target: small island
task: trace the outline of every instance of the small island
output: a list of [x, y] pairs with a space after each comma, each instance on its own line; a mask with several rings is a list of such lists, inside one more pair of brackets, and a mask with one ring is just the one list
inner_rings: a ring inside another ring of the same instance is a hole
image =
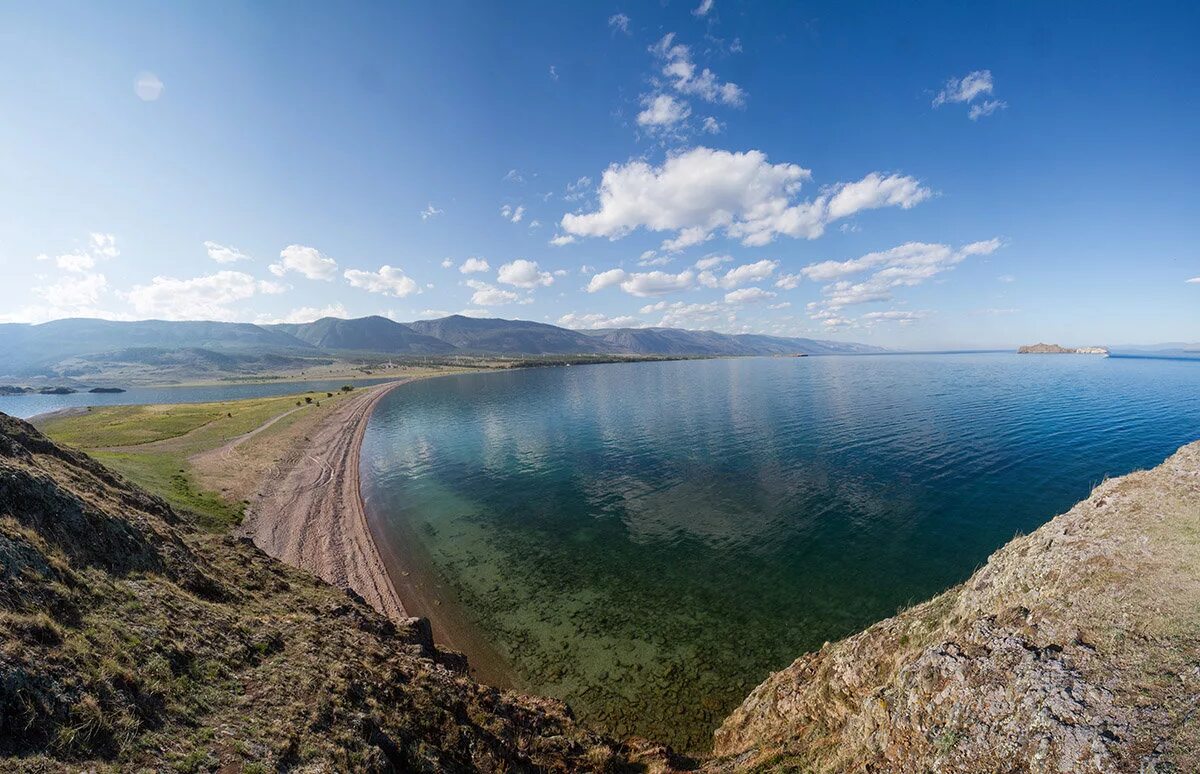
[[1018, 350], [1018, 354], [1080, 354], [1109, 356], [1109, 351], [1105, 347], [1079, 347], [1073, 348], [1065, 347], [1055, 344], [1038, 343], [1033, 345], [1023, 345]]
[[95, 394], [117, 394], [126, 392], [126, 389], [115, 387], [95, 387], [87, 391], [90, 393]]

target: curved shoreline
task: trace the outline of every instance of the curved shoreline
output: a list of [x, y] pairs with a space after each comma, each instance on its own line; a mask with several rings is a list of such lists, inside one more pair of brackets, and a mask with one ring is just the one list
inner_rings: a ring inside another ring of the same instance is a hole
[[374, 406], [390, 391], [412, 379], [403, 379], [368, 388], [338, 406], [311, 432], [304, 447], [293, 449], [267, 472], [257, 500], [248, 511], [241, 532], [266, 553], [290, 565], [304, 569], [339, 587], [351, 589], [379, 612], [397, 621], [410, 617], [388, 574], [369, 527], [360, 490], [359, 466], [362, 441]]

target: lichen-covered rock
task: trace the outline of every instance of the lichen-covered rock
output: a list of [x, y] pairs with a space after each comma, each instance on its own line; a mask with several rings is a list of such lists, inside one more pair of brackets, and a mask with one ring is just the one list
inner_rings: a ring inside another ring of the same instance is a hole
[[840, 642], [804, 656], [760, 685], [717, 731], [713, 771], [735, 769], [897, 772], [1127, 772], [1200, 771], [1200, 458], [1200, 442], [1183, 448], [1158, 468], [1105, 482], [1072, 510], [1002, 548], [965, 584]]

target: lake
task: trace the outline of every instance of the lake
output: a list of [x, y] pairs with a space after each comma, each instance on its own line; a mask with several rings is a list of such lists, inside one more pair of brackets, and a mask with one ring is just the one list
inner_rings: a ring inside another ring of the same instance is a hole
[[1182, 444], [1200, 438], [1200, 362], [1062, 355], [962, 354], [743, 359], [600, 365], [447, 376], [404, 385], [380, 402], [369, 425], [362, 458], [363, 488], [374, 530], [396, 551], [419, 558], [437, 600], [427, 613], [435, 625], [451, 609], [468, 619], [506, 664], [519, 688], [566, 699], [580, 716], [611, 732], [666, 740], [683, 749], [708, 749], [713, 728], [758, 682], [812, 648], [852, 633], [967, 578], [998, 546], [1069, 508], [1104, 478], [1156, 465]]
[[278, 381], [272, 382], [216, 384], [192, 386], [133, 387], [122, 393], [96, 393], [80, 392], [64, 395], [29, 394], [0, 396], [0, 412], [25, 419], [41, 414], [64, 409], [96, 406], [214, 402], [314, 392], [336, 391], [343, 385], [349, 383], [359, 386], [381, 383], [395, 377], [378, 379], [360, 380], [345, 380]]

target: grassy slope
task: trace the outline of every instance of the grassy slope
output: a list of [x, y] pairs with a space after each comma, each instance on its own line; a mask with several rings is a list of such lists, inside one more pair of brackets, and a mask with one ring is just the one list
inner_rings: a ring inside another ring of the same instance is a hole
[[340, 391], [331, 397], [326, 393], [302, 393], [295, 395], [210, 403], [96, 407], [85, 413], [47, 418], [38, 427], [58, 442], [86, 450], [139, 485], [164, 498], [174, 507], [197, 514], [201, 525], [215, 532], [240, 522], [245, 504], [222, 496], [215, 482], [198, 480], [189, 458], [220, 446], [298, 407], [296, 421], [318, 421], [319, 413], [346, 397]]

